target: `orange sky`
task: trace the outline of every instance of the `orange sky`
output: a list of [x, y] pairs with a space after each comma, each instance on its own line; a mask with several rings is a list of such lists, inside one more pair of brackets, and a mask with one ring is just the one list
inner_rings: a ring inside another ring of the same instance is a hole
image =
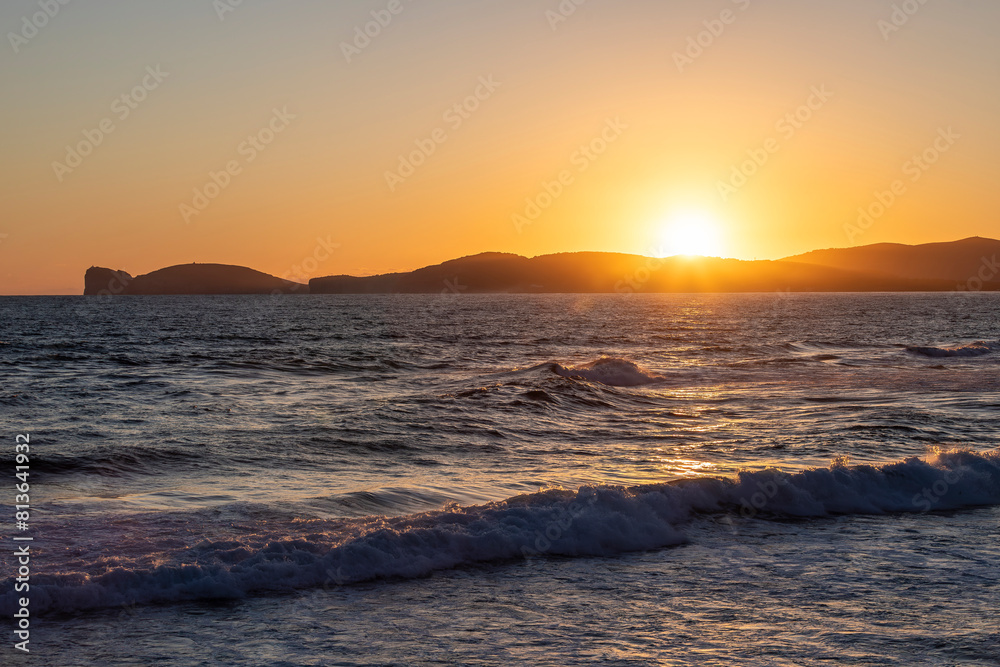
[[[586, 0], [571, 13], [572, 0], [381, 0], [345, 3], [248, 0], [225, 12], [226, 0], [124, 0], [68, 4], [41, 21], [38, 1], [11, 0], [0, 7], [0, 23], [6, 34], [0, 78], [4, 92], [0, 289], [0, 294], [81, 293], [85, 268], [95, 264], [139, 273], [190, 261], [233, 263], [295, 278], [404, 270], [490, 249], [530, 255], [591, 249], [662, 255], [666, 228], [680, 216], [718, 226], [717, 254], [742, 258], [777, 258], [813, 249], [892, 241], [915, 243], [1000, 234], [996, 155], [1000, 155], [1000, 4], [990, 0], [937, 0], [921, 5], [868, 0]], [[876, 213], [863, 228], [856, 225], [859, 207]], [[413, 173], [399, 159], [419, 150]], [[345, 46], [376, 19], [366, 28], [376, 36]], [[66, 149], [83, 143], [79, 163]]]

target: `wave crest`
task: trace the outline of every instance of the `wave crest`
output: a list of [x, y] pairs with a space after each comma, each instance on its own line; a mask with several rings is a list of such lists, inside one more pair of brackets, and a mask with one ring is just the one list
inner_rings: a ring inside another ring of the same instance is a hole
[[[583, 487], [577, 491], [549, 490], [478, 506], [460, 507], [396, 518], [373, 517], [309, 522], [309, 532], [298, 536], [277, 532], [256, 545], [237, 539], [203, 543], [177, 550], [172, 564], [151, 568], [125, 562], [112, 571], [31, 576], [32, 613], [55, 611], [67, 612], [123, 605], [241, 597], [254, 593], [341, 585], [387, 578], [412, 578], [465, 564], [548, 555], [598, 556], [684, 544], [683, 524], [703, 514], [738, 514], [746, 518], [777, 516], [816, 517], [834, 514], [916, 512], [1000, 504], [1000, 450], [987, 453], [954, 450], [936, 453], [924, 460], [915, 457], [889, 464], [848, 466], [842, 459], [830, 466], [791, 474], [773, 470], [740, 473], [736, 478], [706, 478], [634, 487], [606, 486]], [[11, 576], [0, 599], [0, 613], [14, 613], [16, 597]]]
[[978, 341], [967, 345], [951, 348], [945, 348], [929, 346], [909, 346], [905, 349], [912, 353], [934, 358], [955, 357], [976, 357], [985, 355], [1000, 350], [1000, 341], [992, 342]]
[[568, 378], [582, 379], [611, 386], [626, 387], [640, 386], [660, 382], [668, 379], [663, 376], [654, 374], [640, 367], [633, 362], [619, 358], [605, 357], [575, 368], [568, 368], [558, 364], [554, 364], [553, 371], [560, 376]]

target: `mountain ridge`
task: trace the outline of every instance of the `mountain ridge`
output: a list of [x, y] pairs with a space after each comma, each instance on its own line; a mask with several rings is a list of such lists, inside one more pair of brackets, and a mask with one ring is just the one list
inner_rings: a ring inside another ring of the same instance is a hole
[[488, 252], [457, 258], [409, 271], [367, 276], [335, 275], [310, 279], [307, 286], [243, 267], [218, 264], [183, 264], [133, 277], [126, 272], [91, 266], [85, 277], [85, 294], [151, 295], [156, 294], [300, 294], [491, 293], [770, 292], [856, 292], [1000, 290], [1000, 240], [972, 237], [955, 241], [914, 245], [882, 243], [854, 247], [816, 250], [776, 260], [747, 260], [681, 256], [658, 258], [622, 253], [590, 251], [555, 253], [530, 258], [512, 253]]

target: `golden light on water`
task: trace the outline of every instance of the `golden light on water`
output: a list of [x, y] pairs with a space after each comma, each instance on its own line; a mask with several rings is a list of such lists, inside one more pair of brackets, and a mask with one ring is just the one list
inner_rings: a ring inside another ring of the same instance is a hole
[[717, 475], [717, 465], [709, 462], [690, 459], [671, 457], [661, 457], [659, 461], [665, 473], [669, 476], [676, 476], [686, 478]]

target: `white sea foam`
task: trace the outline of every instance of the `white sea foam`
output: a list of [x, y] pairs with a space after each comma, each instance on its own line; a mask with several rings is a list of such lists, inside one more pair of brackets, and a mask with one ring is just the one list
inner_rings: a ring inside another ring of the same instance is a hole
[[[955, 450], [878, 466], [838, 464], [797, 473], [769, 470], [741, 473], [735, 478], [708, 478], [627, 488], [610, 486], [584, 487], [576, 491], [550, 490], [479, 506], [460, 507], [396, 518], [375, 517], [315, 523], [316, 532], [293, 537], [271, 526], [263, 547], [237, 541], [205, 542], [185, 551], [188, 562], [154, 568], [124, 567], [98, 575], [75, 573], [33, 576], [30, 588], [32, 612], [75, 611], [123, 605], [219, 598], [238, 598], [254, 593], [340, 585], [393, 577], [411, 578], [464, 564], [549, 555], [601, 556], [682, 544], [684, 524], [700, 513], [725, 513], [763, 519], [775, 516], [820, 517], [833, 514], [915, 512], [1000, 504], [1000, 450], [987, 453]], [[9, 579], [0, 598], [0, 613], [12, 613], [17, 595]]]
[[928, 346], [910, 346], [906, 348], [909, 352], [935, 358], [954, 357], [977, 357], [992, 353], [1000, 350], [1000, 341], [990, 342], [982, 341], [978, 341], [973, 343], [962, 346], [951, 348], [947, 348]]
[[554, 372], [561, 376], [571, 378], [578, 378], [611, 386], [629, 387], [645, 385], [663, 381], [665, 377], [643, 369], [633, 362], [618, 358], [605, 357], [581, 366], [569, 368], [555, 363], [553, 368]]

